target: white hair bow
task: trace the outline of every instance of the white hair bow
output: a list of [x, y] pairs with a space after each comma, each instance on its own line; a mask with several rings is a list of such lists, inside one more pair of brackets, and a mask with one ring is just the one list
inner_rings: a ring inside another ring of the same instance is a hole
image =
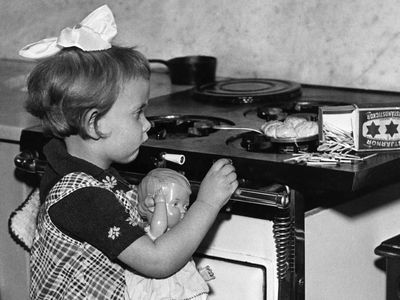
[[61, 49], [71, 47], [77, 47], [85, 51], [94, 51], [105, 50], [111, 48], [111, 41], [117, 35], [117, 30], [113, 14], [107, 5], [103, 5], [91, 13], [79, 24], [71, 28], [68, 27], [63, 29], [58, 37], [47, 38], [25, 46], [19, 52], [20, 55], [26, 58], [37, 59], [45, 58], [53, 55], [61, 50]]

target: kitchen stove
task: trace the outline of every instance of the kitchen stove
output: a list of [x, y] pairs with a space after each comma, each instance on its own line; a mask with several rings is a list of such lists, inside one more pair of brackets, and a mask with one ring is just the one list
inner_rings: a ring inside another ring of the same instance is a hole
[[[213, 125], [233, 125], [238, 127], [259, 128], [267, 120], [278, 119], [288, 114], [304, 114], [315, 120], [318, 106], [352, 103], [359, 98], [373, 101], [377, 98], [369, 94], [325, 87], [302, 86], [301, 92], [291, 93], [289, 98], [277, 97], [254, 101], [214, 101], [209, 97], [205, 100], [194, 96], [196, 89], [150, 99], [146, 114], [153, 126], [149, 134], [149, 139], [142, 147], [136, 160], [128, 165], [114, 165], [131, 183], [138, 183], [147, 172], [156, 167], [169, 167], [183, 173], [191, 181], [194, 196], [202, 180], [212, 163], [219, 158], [226, 157], [231, 159], [237, 171], [240, 187], [221, 212], [216, 222], [195, 255], [199, 265], [209, 264], [216, 275], [216, 279], [210, 282], [212, 292], [209, 299], [265, 299], [269, 300], [294, 299], [304, 299], [304, 211], [313, 207], [305, 206], [303, 192], [320, 189], [326, 191], [352, 191], [355, 183], [363, 183], [353, 179], [364, 167], [355, 165], [341, 167], [339, 172], [334, 168], [309, 167], [283, 162], [298, 150], [314, 151], [316, 144], [306, 142], [307, 149], [276, 148], [270, 140], [257, 133], [214, 129]], [[18, 169], [33, 173], [41, 173], [46, 163], [42, 150], [43, 145], [48, 139], [42, 135], [40, 127], [32, 127], [22, 131], [20, 143], [21, 154], [14, 159]]]
[[[141, 148], [138, 158], [131, 164], [114, 166], [132, 183], [138, 183], [145, 173], [156, 167], [169, 167], [184, 173], [190, 181], [195, 196], [202, 179], [214, 161], [221, 157], [228, 157], [232, 159], [239, 176], [240, 188], [221, 212], [216, 223], [212, 228], [195, 255], [195, 259], [199, 265], [210, 265], [217, 278], [210, 282], [211, 292], [210, 299], [265, 299], [269, 300], [286, 299], [304, 299], [302, 283], [304, 271], [303, 263], [304, 259], [302, 212], [294, 203], [294, 192], [287, 185], [278, 183], [268, 175], [268, 169], [259, 164], [263, 161], [262, 153], [251, 153], [242, 147], [238, 148], [231, 145], [230, 139], [240, 137], [241, 141], [243, 133], [214, 129], [212, 125], [236, 125], [242, 123], [258, 129], [264, 120], [257, 117], [257, 122], [245, 115], [245, 110], [252, 104], [228, 104], [216, 105], [192, 99], [192, 90], [187, 91], [150, 100], [147, 115], [152, 125], [149, 135], [149, 139]], [[30, 172], [41, 173], [46, 163], [42, 148], [48, 138], [44, 137], [40, 127], [25, 129], [21, 136], [21, 153], [15, 160], [18, 168]], [[296, 222], [296, 208], [301, 216]], [[178, 160], [170, 159], [174, 154]], [[264, 137], [256, 132], [254, 136]], [[248, 159], [256, 155], [255, 160]]]

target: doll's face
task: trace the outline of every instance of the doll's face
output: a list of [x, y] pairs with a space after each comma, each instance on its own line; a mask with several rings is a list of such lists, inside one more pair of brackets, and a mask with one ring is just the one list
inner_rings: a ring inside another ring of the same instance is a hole
[[189, 201], [190, 193], [185, 188], [180, 185], [176, 183], [171, 183], [161, 189], [162, 190], [166, 200], [166, 204], [168, 219], [168, 228], [172, 228], [184, 217], [189, 205]]

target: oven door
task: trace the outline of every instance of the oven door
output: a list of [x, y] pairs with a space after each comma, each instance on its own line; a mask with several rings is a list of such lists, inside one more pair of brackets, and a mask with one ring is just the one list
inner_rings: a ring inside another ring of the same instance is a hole
[[208, 281], [210, 292], [208, 299], [213, 300], [223, 299], [238, 300], [248, 299], [261, 300], [266, 299], [266, 285], [265, 287], [267, 273], [264, 266], [225, 258], [216, 256], [205, 256], [196, 252], [194, 258], [199, 268], [209, 266], [215, 274], [215, 279]]
[[214, 274], [215, 278], [209, 281], [210, 293], [209, 299], [221, 300], [228, 299], [232, 300], [253, 299], [274, 300], [278, 298], [278, 284], [276, 262], [276, 248], [273, 233], [273, 222], [268, 220], [233, 214], [227, 214], [222, 212], [204, 239], [194, 256], [194, 260], [196, 261], [199, 268], [210, 267]]

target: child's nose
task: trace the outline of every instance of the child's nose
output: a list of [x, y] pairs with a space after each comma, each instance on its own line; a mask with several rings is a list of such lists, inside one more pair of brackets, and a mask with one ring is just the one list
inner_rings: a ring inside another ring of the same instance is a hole
[[148, 132], [151, 128], [151, 124], [146, 117], [143, 117], [144, 121], [143, 119], [143, 130], [144, 132]]

